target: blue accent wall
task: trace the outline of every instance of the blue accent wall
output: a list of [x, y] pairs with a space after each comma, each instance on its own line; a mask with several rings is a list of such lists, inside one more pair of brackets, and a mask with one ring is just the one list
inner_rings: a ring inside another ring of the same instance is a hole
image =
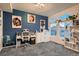
[[[43, 19], [47, 22], [46, 23], [45, 27], [48, 31], [48, 17], [40, 15], [34, 14], [32, 15], [36, 15], [36, 23], [33, 24], [27, 23], [27, 16], [28, 12], [26, 12], [18, 10], [13, 9], [13, 13], [7, 12], [4, 11], [3, 14], [3, 36], [8, 35], [10, 35], [12, 41], [13, 40], [15, 43], [16, 45], [16, 32], [20, 32], [24, 29], [29, 29], [30, 31], [34, 30], [32, 31], [40, 31], [40, 20]], [[12, 15], [21, 16], [22, 18], [22, 28], [17, 29], [13, 28], [12, 27]], [[31, 12], [31, 14], [32, 14], [32, 13]]]

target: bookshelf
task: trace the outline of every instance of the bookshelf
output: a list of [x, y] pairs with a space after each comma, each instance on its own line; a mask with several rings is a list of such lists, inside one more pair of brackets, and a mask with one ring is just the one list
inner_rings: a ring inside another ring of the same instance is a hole
[[[70, 41], [65, 41], [65, 43], [64, 47], [70, 49], [74, 51], [79, 52], [79, 29], [75, 26], [73, 26], [72, 32], [72, 36]], [[76, 28], [75, 29], [75, 27], [76, 27]]]

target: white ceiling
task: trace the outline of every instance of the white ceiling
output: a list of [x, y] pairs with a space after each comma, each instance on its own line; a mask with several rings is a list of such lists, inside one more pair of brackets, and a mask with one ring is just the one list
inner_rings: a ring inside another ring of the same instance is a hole
[[11, 5], [10, 3], [0, 3], [0, 9], [4, 11], [12, 12]]
[[65, 9], [70, 7], [77, 4], [72, 3], [74, 4], [68, 3], [49, 3], [47, 4], [46, 2], [45, 7], [40, 8], [36, 6], [34, 5], [36, 4], [28, 3], [17, 3], [19, 4], [16, 3], [12, 4], [12, 5], [14, 9], [23, 10], [24, 11], [33, 13], [46, 16], [50, 16]]
[[[13, 9], [21, 10], [27, 12], [33, 13], [46, 16], [50, 16], [57, 13], [58, 12], [63, 11], [63, 10], [73, 6], [78, 4], [72, 3], [45, 3], [45, 7], [40, 8], [34, 5], [36, 4], [32, 3], [12, 3], [12, 5], [8, 3], [6, 4], [2, 4], [3, 6], [4, 11], [5, 9], [9, 11], [12, 11], [8, 9], [14, 8]], [[1, 4], [0, 3], [0, 5], [1, 5]], [[11, 6], [8, 6], [9, 5]], [[8, 8], [9, 7], [11, 8]]]

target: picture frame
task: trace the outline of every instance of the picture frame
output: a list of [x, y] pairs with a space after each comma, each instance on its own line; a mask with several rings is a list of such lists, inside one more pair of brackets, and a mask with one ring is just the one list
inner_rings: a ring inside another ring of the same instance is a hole
[[43, 32], [45, 29], [45, 21], [46, 20], [42, 19], [40, 21], [40, 32]]
[[27, 14], [27, 22], [30, 23], [36, 23], [36, 16], [31, 14]]
[[19, 16], [12, 15], [12, 28], [21, 28], [22, 26], [22, 18], [23, 17]]

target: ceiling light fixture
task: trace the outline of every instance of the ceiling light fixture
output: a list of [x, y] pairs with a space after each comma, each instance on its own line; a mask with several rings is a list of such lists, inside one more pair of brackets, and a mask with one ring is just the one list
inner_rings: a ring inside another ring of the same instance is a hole
[[35, 3], [35, 6], [40, 8], [45, 7], [45, 4], [43, 3]]

